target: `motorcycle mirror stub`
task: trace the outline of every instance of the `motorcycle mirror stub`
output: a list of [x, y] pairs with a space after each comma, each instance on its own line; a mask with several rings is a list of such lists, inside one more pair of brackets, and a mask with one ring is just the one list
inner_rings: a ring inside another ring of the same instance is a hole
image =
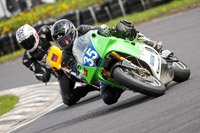
[[135, 42], [130, 43], [135, 46]]
[[96, 34], [93, 33], [92, 36], [94, 39], [96, 36]]
[[81, 67], [79, 64], [77, 67], [80, 71]]

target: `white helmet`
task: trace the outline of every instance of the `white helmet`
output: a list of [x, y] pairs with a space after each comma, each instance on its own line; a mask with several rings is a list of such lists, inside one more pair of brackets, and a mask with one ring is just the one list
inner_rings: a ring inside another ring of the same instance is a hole
[[35, 50], [37, 47], [39, 43], [39, 38], [38, 34], [35, 29], [31, 26], [27, 24], [26, 24], [22, 26], [17, 30], [16, 35], [17, 42], [25, 49], [31, 52], [35, 51]]

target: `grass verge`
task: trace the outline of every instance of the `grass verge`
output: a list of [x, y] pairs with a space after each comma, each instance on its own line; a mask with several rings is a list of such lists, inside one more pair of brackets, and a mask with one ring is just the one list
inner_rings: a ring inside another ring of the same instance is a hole
[[26, 24], [26, 23], [31, 25], [35, 23], [40, 20], [43, 20], [47, 18], [56, 18], [62, 14], [74, 9], [81, 8], [85, 8], [91, 5], [93, 5], [97, 3], [102, 3], [107, 0], [104, 0], [65, 0], [58, 0], [57, 2], [49, 4], [38, 6], [37, 6], [33, 8], [27, 12], [22, 12], [16, 15], [15, 15], [8, 19], [4, 19], [1, 21], [0, 22], [0, 35], [6, 34], [7, 33], [11, 31], [16, 31], [16, 29], [20, 27], [22, 24]]
[[19, 98], [13, 95], [3, 95], [5, 96], [0, 96], [0, 116], [8, 112], [12, 109], [13, 109], [16, 103], [18, 103], [19, 99]]
[[154, 19], [163, 17], [180, 12], [195, 8], [200, 7], [200, 0], [173, 0], [172, 2], [162, 5], [146, 10], [142, 12], [130, 14], [123, 17], [120, 17], [110, 21], [106, 23], [108, 26], [112, 27], [119, 21], [124, 19], [132, 21], [135, 25], [138, 25], [143, 23]]
[[24, 50], [22, 48], [21, 50], [14, 52], [10, 54], [5, 55], [0, 57], [0, 64], [1, 64], [14, 61], [22, 57], [22, 55]]
[[[109, 21], [104, 24], [106, 24], [111, 27], [112, 27], [118, 22], [121, 20], [125, 19], [131, 21], [136, 25], [138, 25], [151, 20], [162, 17], [166, 16], [191, 9], [195, 8], [200, 7], [200, 0], [175, 0], [171, 2], [157, 7], [152, 8], [148, 10], [146, 10], [142, 12], [130, 14], [123, 17], [120, 17]], [[22, 56], [23, 50], [22, 50], [15, 52], [11, 54], [0, 57], [0, 64], [4, 63], [8, 61], [12, 61]], [[94, 25], [99, 25], [102, 23], [98, 23]]]

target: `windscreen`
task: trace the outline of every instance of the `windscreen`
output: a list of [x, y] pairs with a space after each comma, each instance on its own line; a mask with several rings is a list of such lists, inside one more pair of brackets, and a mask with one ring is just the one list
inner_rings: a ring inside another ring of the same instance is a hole
[[79, 64], [82, 64], [83, 62], [83, 58], [86, 52], [90, 45], [90, 38], [92, 31], [87, 32], [85, 35], [80, 36], [75, 43], [72, 50], [73, 52], [73, 56], [74, 54], [75, 58]]

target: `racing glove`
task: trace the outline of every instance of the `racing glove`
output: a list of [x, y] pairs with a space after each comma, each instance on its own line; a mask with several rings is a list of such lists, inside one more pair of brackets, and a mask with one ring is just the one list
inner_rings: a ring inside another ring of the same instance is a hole
[[98, 30], [98, 34], [102, 35], [103, 36], [108, 37], [112, 35], [111, 30], [108, 25], [104, 24], [103, 25], [92, 27], [93, 30]]
[[51, 75], [51, 68], [46, 68], [46, 70], [44, 74], [43, 75], [43, 82], [47, 83], [50, 79]]

